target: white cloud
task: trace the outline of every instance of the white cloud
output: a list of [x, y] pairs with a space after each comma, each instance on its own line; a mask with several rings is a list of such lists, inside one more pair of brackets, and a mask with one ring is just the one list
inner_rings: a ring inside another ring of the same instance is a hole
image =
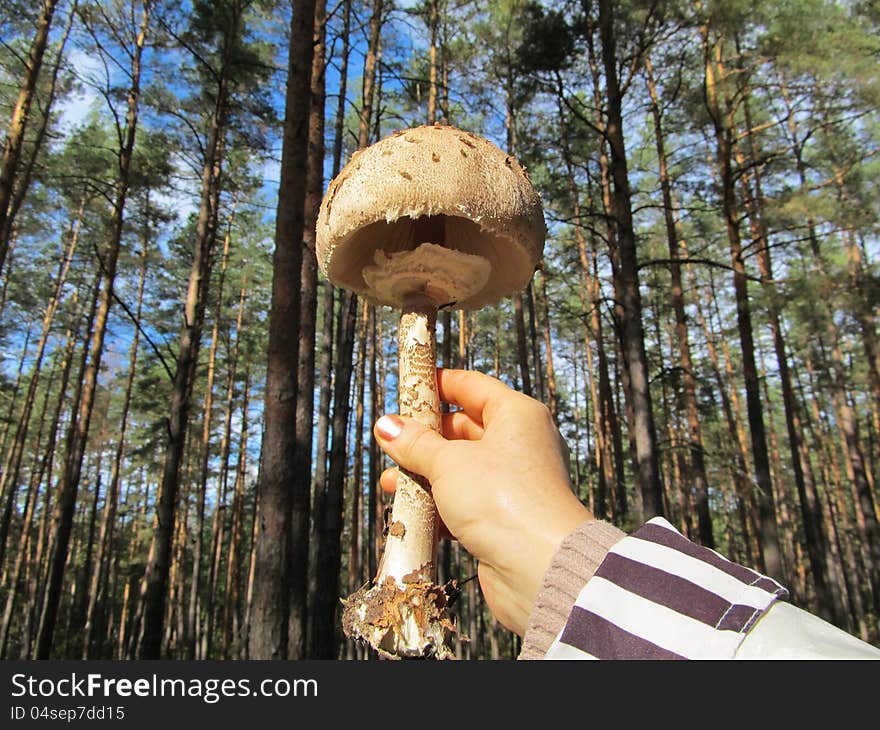
[[[101, 98], [88, 83], [78, 84], [77, 90], [56, 102], [59, 114], [60, 124], [62, 131], [68, 131], [80, 125], [92, 109], [101, 103]], [[96, 75], [101, 68], [101, 64], [95, 57], [76, 49], [71, 52], [68, 58], [68, 62], [74, 69], [77, 76], [82, 79], [87, 79]]]

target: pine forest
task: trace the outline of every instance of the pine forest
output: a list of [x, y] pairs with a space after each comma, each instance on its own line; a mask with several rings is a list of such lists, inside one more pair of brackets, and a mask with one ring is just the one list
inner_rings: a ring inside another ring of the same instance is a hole
[[[0, 657], [7, 659], [374, 659], [376, 654], [343, 635], [340, 601], [376, 575], [391, 497], [377, 485], [390, 460], [377, 445], [371, 426], [383, 413], [397, 413], [397, 313], [330, 284], [315, 255], [315, 218], [328, 184], [355, 152], [402, 129], [447, 123], [486, 137], [521, 163], [541, 197], [548, 230], [542, 263], [522, 292], [480, 310], [441, 312], [437, 319], [438, 365], [484, 372], [545, 403], [567, 443], [576, 496], [597, 516], [627, 531], [660, 514], [689, 538], [781, 581], [794, 604], [880, 647], [880, 5], [865, 0], [154, 0], [0, 0], [0, 508]], [[459, 581], [457, 658], [513, 659], [522, 641], [492, 616], [480, 591], [476, 560], [456, 541], [443, 541], [438, 558], [440, 579]]]

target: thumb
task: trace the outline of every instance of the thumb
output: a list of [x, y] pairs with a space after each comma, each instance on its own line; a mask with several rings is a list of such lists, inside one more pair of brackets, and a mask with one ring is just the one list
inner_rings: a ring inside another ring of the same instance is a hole
[[375, 424], [374, 431], [378, 444], [388, 456], [404, 469], [424, 477], [430, 482], [436, 477], [438, 468], [441, 463], [441, 455], [448, 442], [437, 432], [420, 423], [414, 419], [397, 415], [383, 415]]

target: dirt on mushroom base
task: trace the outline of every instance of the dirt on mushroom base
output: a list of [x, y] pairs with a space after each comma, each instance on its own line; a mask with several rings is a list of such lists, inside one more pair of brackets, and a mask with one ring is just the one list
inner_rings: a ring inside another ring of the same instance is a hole
[[387, 659], [455, 659], [451, 646], [452, 636], [458, 635], [460, 640], [468, 640], [458, 630], [449, 608], [460, 593], [457, 580], [452, 580], [441, 587], [424, 578], [425, 571], [415, 571], [404, 578], [403, 588], [389, 575], [378, 585], [366, 585], [342, 601], [344, 607], [342, 621], [344, 632], [349, 637], [366, 643]]

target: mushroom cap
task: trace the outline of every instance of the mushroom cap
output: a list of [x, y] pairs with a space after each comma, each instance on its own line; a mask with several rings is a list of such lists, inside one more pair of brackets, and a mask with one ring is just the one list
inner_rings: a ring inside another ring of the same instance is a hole
[[[541, 200], [518, 161], [484, 138], [448, 125], [421, 126], [395, 133], [355, 154], [330, 184], [322, 202], [317, 222], [316, 253], [322, 272], [336, 285], [351, 290], [375, 304], [398, 306], [400, 301], [370, 287], [362, 272], [377, 260], [377, 250], [389, 256], [418, 248], [424, 242], [487, 259], [492, 269], [484, 284], [458, 301], [441, 302], [444, 308], [475, 309], [495, 302], [525, 288], [541, 259], [546, 232]], [[441, 231], [440, 240], [426, 240], [425, 230]]]

